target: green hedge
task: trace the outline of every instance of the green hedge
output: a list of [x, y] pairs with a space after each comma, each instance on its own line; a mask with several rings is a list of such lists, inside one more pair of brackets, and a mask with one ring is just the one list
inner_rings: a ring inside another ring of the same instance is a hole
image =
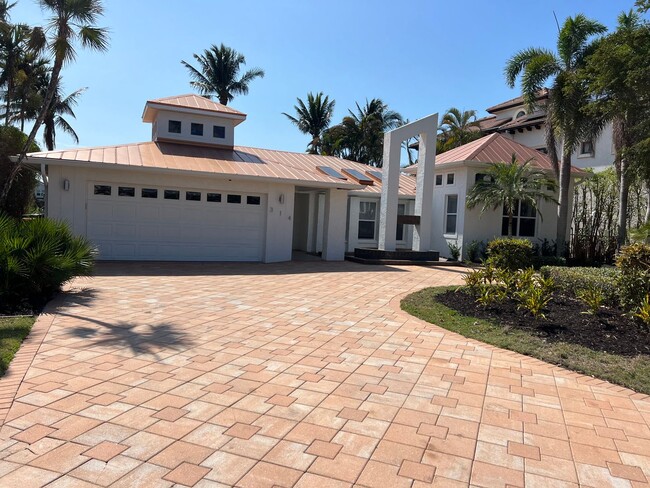
[[628, 311], [634, 311], [638, 310], [642, 303], [650, 294], [650, 245], [643, 243], [636, 243], [623, 247], [619, 255], [616, 260], [616, 264], [621, 272], [619, 283], [621, 304], [624, 309]]
[[500, 269], [507, 269], [513, 271], [520, 269], [526, 269], [532, 267], [533, 249], [533, 245], [528, 239], [499, 238], [489, 242], [487, 246], [487, 263], [492, 265]]
[[620, 271], [614, 268], [567, 267], [557, 266], [543, 266], [540, 271], [545, 278], [552, 278], [557, 289], [562, 293], [571, 297], [577, 298], [580, 293], [586, 290], [593, 289], [597, 289], [603, 294], [604, 300], [607, 305], [615, 307], [619, 305], [620, 299], [618, 288], [620, 275]]

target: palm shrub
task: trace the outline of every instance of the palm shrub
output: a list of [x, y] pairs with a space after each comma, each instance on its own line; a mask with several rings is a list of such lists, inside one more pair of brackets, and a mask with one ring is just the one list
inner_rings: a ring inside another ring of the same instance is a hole
[[0, 306], [9, 310], [26, 305], [36, 309], [42, 306], [66, 282], [77, 276], [89, 276], [92, 272], [96, 250], [85, 237], [75, 236], [65, 223], [49, 219], [17, 220], [5, 215], [0, 215]]

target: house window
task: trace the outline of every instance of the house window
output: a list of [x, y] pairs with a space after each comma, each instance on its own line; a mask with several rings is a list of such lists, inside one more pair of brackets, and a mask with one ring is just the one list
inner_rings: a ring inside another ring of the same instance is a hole
[[545, 147], [540, 147], [535, 149], [537, 150], [537, 151], [543, 154], [548, 154], [548, 149]]
[[447, 185], [453, 185], [454, 183], [455, 175], [454, 173], [450, 173], [448, 174], [447, 175]]
[[241, 195], [229, 194], [227, 196], [227, 203], [240, 204], [241, 202]]
[[515, 119], [517, 119], [526, 115], [525, 111], [520, 111], [516, 114]]
[[[536, 210], [528, 204], [524, 202], [516, 201], [512, 224], [512, 232], [513, 236], [526, 237], [534, 237], [535, 233], [536, 219]], [[502, 235], [508, 235], [508, 217], [505, 205], [503, 209], [502, 230]]]
[[181, 121], [172, 120], [168, 120], [168, 131], [169, 133], [173, 133], [180, 134], [181, 132], [181, 128], [182, 126]]
[[213, 126], [213, 137], [216, 138], [224, 139], [225, 137], [225, 127], [223, 126]]
[[456, 234], [457, 228], [458, 195], [446, 195], [445, 216], [445, 234]]
[[135, 195], [135, 188], [133, 187], [120, 187], [122, 186], [118, 187], [118, 195], [121, 197], [134, 197]]
[[142, 198], [157, 198], [158, 196], [158, 190], [156, 189], [144, 188], [141, 190], [141, 194]]
[[377, 202], [361, 201], [359, 208], [358, 238], [359, 239], [367, 239], [374, 240], [375, 236]]
[[221, 194], [219, 193], [207, 193], [206, 198], [207, 201], [210, 202], [221, 202]]
[[[404, 224], [397, 223], [396, 236], [396, 240], [399, 241], [403, 241], [404, 239]], [[397, 214], [400, 215], [404, 215], [405, 213], [406, 205], [404, 204], [398, 204], [398, 210]]]
[[200, 201], [201, 199], [201, 192], [191, 191], [186, 191], [186, 200], [189, 201]]
[[441, 186], [443, 183], [443, 175], [439, 174], [441, 175], [436, 175], [435, 180], [435, 185], [437, 186]]
[[594, 147], [593, 142], [594, 141], [590, 140], [588, 141], [584, 141], [581, 143], [580, 150], [580, 155], [583, 156], [593, 156], [594, 154]]
[[112, 189], [110, 185], [94, 185], [94, 194], [97, 195], [102, 195], [109, 196], [111, 195], [111, 191]]
[[250, 205], [260, 205], [261, 203], [261, 197], [257, 196], [247, 196], [247, 204]]
[[197, 123], [191, 123], [191, 135], [198, 136], [203, 136], [203, 124]]
[[164, 190], [164, 199], [177, 200], [179, 200], [180, 196], [180, 191], [178, 190]]

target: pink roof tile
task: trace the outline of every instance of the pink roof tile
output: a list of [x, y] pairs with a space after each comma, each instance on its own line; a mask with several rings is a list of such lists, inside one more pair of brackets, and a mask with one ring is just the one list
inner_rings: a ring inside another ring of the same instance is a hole
[[247, 116], [244, 113], [229, 107], [213, 101], [205, 97], [194, 94], [188, 94], [182, 95], [149, 100], [147, 103], [151, 103], [186, 108], [190, 108], [198, 110], [231, 114], [236, 115]]

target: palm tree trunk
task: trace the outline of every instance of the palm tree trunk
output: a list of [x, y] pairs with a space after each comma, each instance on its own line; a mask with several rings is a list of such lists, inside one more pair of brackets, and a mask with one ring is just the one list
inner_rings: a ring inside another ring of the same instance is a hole
[[619, 249], [625, 244], [627, 233], [628, 221], [627, 223], [628, 205], [630, 183], [628, 175], [626, 158], [621, 158], [620, 163], [620, 177], [619, 200], [618, 225], [618, 229], [617, 244]]
[[508, 213], [508, 237], [511, 238], [513, 237], [513, 213], [511, 209]]
[[644, 219], [644, 223], [649, 225], [650, 221], [650, 178], [647, 178], [645, 182], [647, 196], [646, 205], [646, 209]]
[[[42, 106], [34, 123], [33, 127], [17, 160], [10, 169], [5, 183], [0, 194], [0, 208], [5, 206], [12, 184], [20, 172], [27, 153], [35, 140], [36, 136], [53, 101], [59, 82], [60, 75], [63, 65], [63, 57], [56, 57], [52, 69], [50, 80]], [[67, 27], [65, 24], [58, 26], [58, 37], [61, 38]]]
[[563, 141], [562, 158], [560, 167], [559, 184], [559, 199], [557, 229], [557, 257], [564, 257], [567, 240], [568, 211], [569, 207], [569, 195], [571, 168], [571, 148], [567, 147], [566, 140]]

